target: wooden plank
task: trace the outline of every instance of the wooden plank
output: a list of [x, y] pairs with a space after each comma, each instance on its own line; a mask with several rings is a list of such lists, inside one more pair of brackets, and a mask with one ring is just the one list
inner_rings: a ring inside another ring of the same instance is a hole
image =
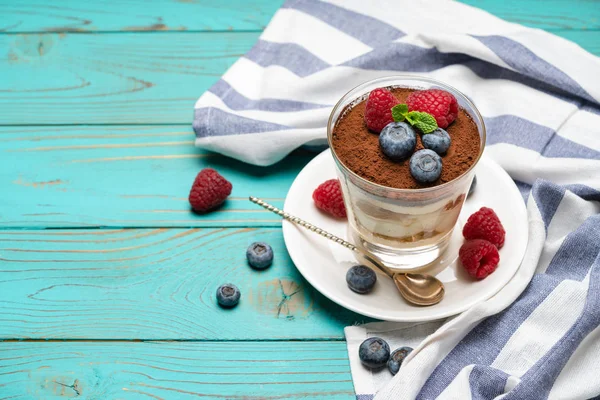
[[513, 22], [536, 28], [548, 30], [561, 29], [600, 29], [600, 9], [596, 0], [546, 0], [542, 1], [536, 0], [461, 0], [461, 2], [483, 9], [500, 18]]
[[[3, 18], [0, 26], [0, 30], [6, 32], [68, 32], [127, 31], [235, 30], [260, 30], [267, 24], [271, 17], [283, 2], [282, 0], [230, 0], [226, 2], [209, 2], [196, 0], [156, 1], [131, 0], [120, 2], [117, 7], [111, 0], [98, 0], [90, 3], [73, 0], [66, 0], [51, 4], [42, 0], [22, 0], [0, 3], [0, 14]], [[503, 19], [542, 29], [600, 29], [600, 12], [595, 1], [549, 0], [542, 2], [538, 0], [462, 0], [466, 3], [484, 9]]]
[[[258, 37], [258, 33], [174, 33], [149, 33], [79, 34], [42, 34], [0, 35], [0, 48], [8, 48], [7, 57], [0, 59], [0, 74], [3, 78], [0, 84], [0, 125], [65, 124], [168, 124], [172, 123], [191, 124], [194, 103], [200, 95], [212, 85], [225, 70], [250, 48]], [[575, 36], [583, 47], [594, 47], [600, 36], [600, 31]]]
[[[343, 327], [369, 319], [343, 309], [316, 292], [300, 275], [287, 254], [280, 229], [224, 228], [220, 229], [163, 229], [0, 231], [0, 339], [187, 339], [210, 340], [299, 339], [343, 339]], [[245, 254], [247, 246], [254, 241], [264, 241], [271, 244], [276, 254], [274, 264], [266, 271], [255, 271], [247, 265]], [[216, 304], [215, 293], [218, 286], [228, 282], [238, 285], [242, 293], [241, 303], [231, 311], [222, 309]]]
[[[315, 154], [307, 152], [296, 152], [283, 162], [267, 168], [252, 166], [218, 155], [197, 149], [193, 144], [194, 137], [191, 127], [175, 126], [103, 126], [53, 127], [0, 127], [0, 194], [0, 228], [15, 227], [98, 227], [243, 226], [280, 226], [280, 218], [247, 201], [249, 195], [259, 196], [281, 207], [288, 189], [300, 170]], [[197, 173], [204, 167], [214, 167], [233, 183], [233, 192], [223, 208], [205, 215], [192, 213], [187, 198], [191, 185]]]
[[199, 31], [262, 30], [284, 0], [230, 0], [226, 1], [170, 0], [157, 1], [129, 0], [116, 3], [111, 0], [96, 0], [92, 2], [84, 2], [76, 0], [65, 0], [50, 3], [43, 0], [0, 1], [0, 14], [2, 18], [0, 25], [0, 32], [84, 32], [107, 31], [185, 31], [190, 30]]
[[6, 342], [0, 344], [0, 398], [26, 400], [56, 400], [68, 398], [103, 399], [133, 399], [182, 400], [203, 398], [218, 399], [313, 399], [350, 400], [355, 399], [345, 344], [340, 342], [281, 342], [169, 343], [159, 342], [105, 343], [83, 342], [24, 343]]
[[146, 124], [155, 123], [174, 123], [191, 124], [194, 104], [200, 95], [214, 83], [224, 71], [253, 45], [259, 33], [170, 33], [123, 33], [119, 34], [36, 34], [0, 35], [0, 48], [5, 49], [6, 56], [0, 59], [0, 124], [75, 124], [124, 123]]
[[[600, 31], [587, 31], [565, 30], [553, 32], [560, 36], [572, 41], [578, 44], [583, 48], [592, 54], [600, 57]], [[598, 7], [600, 10], [600, 3], [598, 3]]]

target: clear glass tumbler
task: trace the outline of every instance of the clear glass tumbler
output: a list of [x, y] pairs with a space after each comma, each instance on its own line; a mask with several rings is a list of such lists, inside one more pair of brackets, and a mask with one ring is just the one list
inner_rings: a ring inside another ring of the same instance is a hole
[[[458, 90], [443, 83], [429, 78], [408, 76], [391, 76], [370, 81], [356, 87], [343, 96], [333, 109], [328, 124], [328, 140], [337, 168], [337, 172], [341, 182], [348, 215], [349, 227], [348, 237], [356, 245], [364, 250], [377, 256], [391, 268], [408, 271], [430, 265], [436, 261], [447, 248], [463, 204], [474, 176], [474, 168], [483, 153], [486, 137], [484, 122], [480, 114], [472, 102]], [[369, 181], [356, 174], [339, 160], [335, 153], [332, 141], [333, 129], [339, 117], [346, 108], [364, 100], [372, 90], [380, 87], [406, 87], [420, 90], [434, 88], [442, 89], [453, 94], [462, 108], [471, 116], [478, 129], [481, 144], [479, 154], [472, 166], [459, 177], [449, 182], [434, 187], [417, 189], [400, 189], [383, 186]]]

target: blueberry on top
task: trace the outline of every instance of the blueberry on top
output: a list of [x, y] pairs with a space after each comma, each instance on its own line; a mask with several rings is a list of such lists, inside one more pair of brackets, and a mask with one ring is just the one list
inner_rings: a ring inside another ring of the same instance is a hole
[[451, 139], [448, 133], [444, 129], [438, 128], [432, 132], [428, 134], [423, 134], [421, 138], [423, 145], [426, 149], [430, 149], [441, 155], [446, 153], [451, 143]]
[[408, 124], [404, 122], [392, 122], [385, 126], [381, 132], [379, 138], [379, 144], [382, 151], [387, 157], [395, 161], [400, 161], [408, 158], [415, 148], [417, 141], [416, 131]]
[[440, 156], [432, 150], [426, 149], [417, 151], [413, 154], [410, 160], [409, 165], [410, 172], [414, 179], [421, 183], [432, 183], [440, 178], [442, 167], [442, 161]]
[[373, 288], [375, 284], [377, 279], [376, 274], [372, 269], [366, 266], [362, 265], [354, 266], [347, 271], [346, 278], [347, 283], [349, 288], [353, 291], [360, 294], [364, 294], [370, 292]]
[[386, 341], [378, 337], [371, 337], [362, 342], [359, 348], [359, 359], [361, 360], [362, 364], [371, 369], [379, 368], [385, 366], [390, 356], [390, 348]]
[[270, 266], [273, 260], [273, 251], [270, 245], [266, 243], [262, 242], [255, 242], [248, 247], [246, 254], [249, 265], [253, 268], [261, 270], [266, 268]]

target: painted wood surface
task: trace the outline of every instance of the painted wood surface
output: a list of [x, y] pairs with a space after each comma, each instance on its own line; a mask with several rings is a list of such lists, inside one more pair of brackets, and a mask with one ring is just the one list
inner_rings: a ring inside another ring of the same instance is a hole
[[[566, 39], [573, 41], [592, 54], [600, 57], [600, 30], [592, 30], [588, 31], [584, 30], [562, 30], [555, 33]], [[598, 8], [600, 11], [600, 2], [598, 2]]]
[[[0, 0], [0, 341], [0, 394], [0, 399], [180, 399], [205, 398], [260, 399], [353, 399], [353, 392], [342, 328], [366, 319], [342, 309], [312, 289], [297, 272], [285, 250], [277, 218], [249, 204], [245, 198], [252, 193], [281, 206], [290, 183], [313, 154], [297, 153], [272, 168], [253, 167], [193, 148], [191, 125], [193, 103], [236, 59], [250, 48], [283, 0], [169, 0], [83, 1]], [[465, 0], [506, 20], [548, 30], [571, 40], [595, 54], [600, 54], [600, 8], [595, 0]], [[193, 176], [204, 166], [216, 167], [234, 183], [233, 196], [220, 211], [203, 217], [190, 213], [186, 199]], [[245, 263], [244, 250], [250, 242], [261, 239], [273, 244], [277, 258], [271, 270], [254, 272]], [[214, 290], [227, 279], [239, 285], [244, 297], [238, 308], [224, 311], [214, 304]], [[146, 339], [175, 339], [181, 342], [150, 342]]]
[[[342, 340], [344, 327], [369, 319], [346, 310], [317, 293], [300, 275], [287, 254], [280, 229], [223, 228], [219, 229], [156, 229], [13, 231], [0, 231], [0, 340], [9, 338], [32, 339], [191, 339], [195, 340], [310, 339]], [[255, 271], [247, 265], [245, 250], [253, 241], [264, 241], [272, 245], [275, 253], [275, 263], [267, 270]], [[229, 310], [220, 309], [215, 300], [217, 286], [227, 282], [235, 283], [242, 291], [242, 300], [236, 308]]]
[[[255, 32], [235, 33], [148, 33], [82, 34], [32, 34], [0, 35], [0, 49], [6, 49], [5, 57], [0, 59], [0, 109], [0, 125], [95, 124], [179, 124], [191, 126], [193, 106], [198, 97], [214, 83], [222, 73], [252, 46], [259, 34]], [[571, 37], [580, 40], [585, 48], [589, 42], [591, 50], [596, 51], [599, 32], [588, 35], [579, 34]]]
[[60, 400], [73, 398], [92, 400], [134, 399], [151, 400], [232, 399], [256, 400], [279, 399], [307, 399], [349, 400], [354, 398], [345, 344], [340, 342], [219, 342], [198, 343], [136, 342], [125, 343], [63, 342], [21, 343], [5, 342], [0, 344], [0, 399], [23, 400]]
[[[22, 0], [18, 1], [2, 0], [0, 4], [0, 14], [3, 18], [0, 24], [0, 30], [6, 32], [47, 32], [64, 31], [85, 32], [110, 31], [154, 31], [261, 30], [266, 24], [284, 0], [234, 0], [222, 1], [178, 0], [151, 2], [140, 0], [131, 0], [120, 2], [117, 7], [112, 0], [97, 0], [93, 2], [84, 2], [76, 0], [65, 0], [49, 3], [43, 0]], [[600, 29], [600, 13], [596, 0], [582, 0], [575, 2], [568, 0], [463, 0], [463, 2], [486, 10], [499, 17], [514, 22], [547, 30], [560, 29]]]
[[482, 9], [500, 18], [523, 25], [550, 31], [563, 29], [574, 30], [596, 30], [600, 28], [600, 8], [596, 0], [546, 0], [542, 1], [536, 0], [459, 0], [462, 2]]
[[[4, 193], [0, 198], [0, 227], [136, 227], [203, 226], [281, 226], [280, 218], [247, 201], [249, 195], [259, 196], [280, 207], [295, 176], [315, 153], [297, 152], [283, 162], [267, 168], [250, 166], [219, 155], [199, 150], [193, 146], [193, 133], [190, 127], [178, 126], [40, 126], [36, 127], [0, 127], [0, 190]], [[191, 212], [187, 198], [194, 177], [203, 168], [208, 166], [216, 168], [233, 183], [233, 193], [222, 209], [209, 214], [199, 215]]]
[[217, 1], [195, 0], [165, 0], [159, 1], [131, 0], [116, 2], [112, 0], [97, 0], [90, 2], [75, 0], [62, 0], [50, 3], [44, 0], [1, 0], [0, 5], [0, 14], [2, 18], [0, 25], [0, 32], [92, 32], [147, 31], [203, 31], [262, 30], [284, 0], [237, 0]]
[[216, 81], [228, 67], [251, 47], [258, 37], [258, 33], [152, 33], [83, 34], [34, 34], [0, 35], [0, 48], [4, 54], [0, 61], [0, 124], [32, 125], [37, 124], [130, 124], [179, 123], [191, 126], [194, 105], [198, 97]]

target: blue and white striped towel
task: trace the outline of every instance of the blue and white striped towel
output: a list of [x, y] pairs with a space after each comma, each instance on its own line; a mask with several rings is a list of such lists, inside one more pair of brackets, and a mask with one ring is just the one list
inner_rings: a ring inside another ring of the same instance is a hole
[[[333, 104], [349, 89], [367, 80], [400, 73], [413, 73], [446, 81], [471, 97], [484, 116], [488, 134], [486, 153], [510, 173], [528, 200], [530, 234], [527, 254], [515, 278], [496, 296], [453, 319], [422, 324], [378, 323], [346, 328], [351, 369], [358, 399], [587, 399], [600, 395], [600, 379], [597, 375], [600, 357], [600, 88], [600, 60], [570, 42], [547, 33], [505, 22], [485, 12], [456, 2], [441, 0], [288, 0], [277, 13], [257, 43], [196, 103], [194, 123], [197, 145], [258, 165], [271, 165], [301, 145], [324, 143], [326, 122]], [[364, 338], [375, 335], [385, 337], [393, 346], [408, 345], [416, 348], [396, 377], [364, 370], [357, 359], [357, 347]]]
[[[358, 327], [346, 327], [346, 334], [355, 389], [359, 400], [382, 399], [449, 399], [562, 400], [589, 399], [600, 395], [600, 326], [600, 192], [583, 185], [560, 186], [541, 180], [534, 185], [528, 202], [529, 240], [527, 253], [514, 279], [493, 297], [451, 320], [416, 324], [373, 323]], [[379, 336], [389, 341], [392, 348], [408, 345], [416, 348], [391, 383], [388, 371], [372, 373], [362, 367], [357, 357], [359, 344], [368, 336]]]

